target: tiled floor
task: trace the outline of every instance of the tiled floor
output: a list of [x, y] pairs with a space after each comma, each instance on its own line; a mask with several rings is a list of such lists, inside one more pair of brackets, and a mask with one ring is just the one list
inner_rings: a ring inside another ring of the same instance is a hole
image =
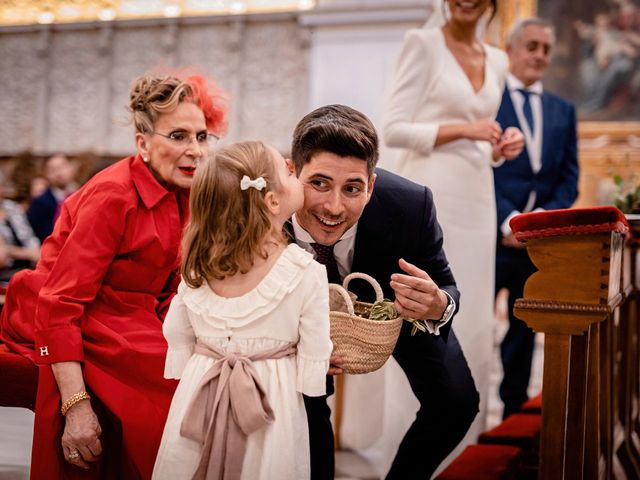
[[[30, 449], [33, 415], [29, 410], [9, 408], [0, 408], [0, 480], [23, 480], [28, 478], [28, 467], [30, 460]], [[337, 480], [379, 480], [369, 464], [362, 458], [350, 452], [338, 452], [336, 459], [337, 471]], [[491, 378], [492, 382], [487, 423], [488, 428], [498, 424], [501, 418], [502, 406], [497, 393], [497, 389], [501, 376], [501, 371], [497, 347], [495, 351]], [[536, 349], [534, 355], [534, 363], [530, 388], [530, 394], [535, 394], [541, 390], [543, 341], [540, 335], [536, 339]], [[496, 326], [496, 345], [498, 345], [501, 337], [505, 332], [506, 322], [498, 320]]]
[[10, 408], [0, 408], [0, 480], [24, 480], [28, 479], [28, 466], [30, 462], [30, 450], [32, 435], [33, 417], [33, 413], [26, 409]]

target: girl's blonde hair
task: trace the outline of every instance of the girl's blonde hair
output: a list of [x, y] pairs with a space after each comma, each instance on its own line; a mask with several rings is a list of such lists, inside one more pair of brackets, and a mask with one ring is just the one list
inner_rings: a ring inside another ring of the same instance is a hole
[[[272, 154], [266, 145], [258, 141], [247, 141], [233, 144], [219, 149], [209, 158], [201, 162], [196, 171], [190, 194], [190, 219], [185, 231], [182, 246], [182, 275], [185, 282], [196, 289], [209, 279], [222, 279], [228, 276], [249, 271], [256, 255], [266, 259], [268, 255], [264, 247], [265, 239], [274, 234], [277, 241], [286, 241], [283, 232], [273, 232], [270, 213], [264, 198], [267, 191], [280, 191], [280, 183]], [[263, 177], [267, 186], [260, 191], [252, 187], [241, 191], [240, 183], [244, 174], [253, 179]]]

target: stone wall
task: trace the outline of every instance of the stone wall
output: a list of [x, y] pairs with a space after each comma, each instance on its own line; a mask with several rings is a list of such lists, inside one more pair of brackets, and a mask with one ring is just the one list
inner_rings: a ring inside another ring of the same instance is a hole
[[130, 83], [141, 74], [158, 67], [192, 66], [218, 82], [232, 97], [231, 127], [226, 142], [241, 139], [261, 139], [288, 153], [292, 129], [302, 115], [314, 106], [339, 101], [361, 109], [376, 121], [381, 108], [385, 83], [392, 70], [392, 63], [406, 29], [423, 23], [435, 0], [319, 0], [315, 11], [293, 13], [25, 26], [0, 27], [0, 158], [26, 151], [42, 156], [61, 151], [72, 155], [84, 151], [92, 151], [102, 156], [115, 158], [134, 152], [133, 131], [126, 108]]
[[88, 150], [112, 157], [133, 152], [133, 135], [126, 107], [130, 83], [138, 76], [157, 67], [191, 66], [215, 79], [232, 97], [231, 138], [261, 138], [284, 150], [288, 148], [290, 134], [296, 122], [306, 109], [308, 93], [308, 34], [293, 15], [198, 19], [122, 22], [115, 24], [87, 24], [6, 29], [0, 32], [0, 156], [12, 155], [27, 149], [39, 155], [59, 151], [71, 153]]

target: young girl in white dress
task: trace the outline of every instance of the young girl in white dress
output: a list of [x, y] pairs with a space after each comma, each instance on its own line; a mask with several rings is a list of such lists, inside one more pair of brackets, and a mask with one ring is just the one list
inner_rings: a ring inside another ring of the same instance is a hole
[[313, 396], [324, 395], [330, 354], [328, 289], [326, 269], [295, 244], [288, 244], [282, 225], [304, 204], [303, 187], [288, 164], [278, 152], [260, 142], [244, 142], [222, 148], [198, 167], [191, 190], [190, 217], [183, 242], [183, 279], [165, 320], [163, 330], [169, 346], [164, 377], [180, 379], [169, 413], [153, 474], [154, 479], [185, 479], [189, 478], [265, 480], [305, 479], [310, 477], [308, 428], [302, 394]]

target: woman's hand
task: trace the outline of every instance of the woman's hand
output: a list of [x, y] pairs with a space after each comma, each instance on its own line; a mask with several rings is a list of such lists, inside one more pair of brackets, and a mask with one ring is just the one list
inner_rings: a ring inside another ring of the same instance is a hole
[[93, 462], [97, 461], [102, 452], [102, 446], [99, 438], [101, 434], [101, 427], [88, 399], [79, 402], [69, 409], [65, 417], [65, 426], [61, 441], [66, 461], [74, 465], [86, 469], [90, 468], [88, 462]]
[[466, 139], [478, 141], [487, 141], [494, 146], [498, 144], [502, 135], [502, 129], [499, 123], [489, 117], [475, 121], [466, 123], [446, 124], [439, 127], [435, 143], [435, 146], [438, 146], [462, 139]]
[[490, 118], [486, 118], [473, 122], [469, 122], [466, 137], [473, 140], [487, 141], [494, 145], [498, 144], [500, 142], [502, 135], [502, 129], [499, 123]]
[[[99, 438], [101, 434], [101, 427], [88, 399], [83, 399], [75, 403], [65, 412], [65, 426], [61, 441], [64, 455], [66, 461], [81, 468], [88, 469], [90, 465], [86, 462], [95, 462], [102, 452], [102, 446]], [[63, 403], [79, 392], [86, 392], [86, 388], [82, 374], [81, 364], [75, 361], [51, 363], [51, 367], [60, 391], [61, 399]]]
[[517, 157], [523, 150], [525, 143], [524, 135], [522, 133], [517, 127], [508, 127], [502, 136], [497, 146], [500, 151], [500, 155], [508, 160], [511, 160]]

